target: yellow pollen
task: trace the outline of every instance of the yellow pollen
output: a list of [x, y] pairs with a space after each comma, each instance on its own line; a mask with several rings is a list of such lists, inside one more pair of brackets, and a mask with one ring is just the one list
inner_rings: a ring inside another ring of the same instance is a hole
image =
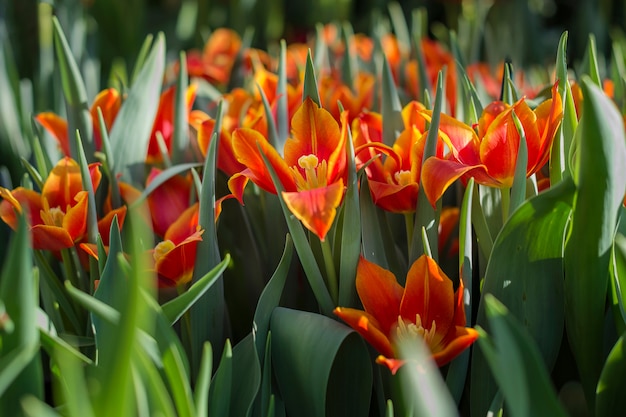
[[42, 204], [43, 202], [43, 208], [40, 212], [40, 216], [42, 220], [45, 225], [50, 226], [62, 227], [65, 214], [59, 207], [50, 208], [47, 199], [44, 198]]
[[397, 184], [403, 186], [407, 185], [413, 182], [411, 176], [411, 172], [407, 170], [400, 170], [394, 174], [394, 178]]
[[298, 165], [306, 171], [311, 170], [316, 168], [318, 164], [318, 159], [315, 155], [311, 154], [307, 155], [305, 155], [300, 157], [298, 160]]
[[293, 166], [290, 168], [294, 175], [297, 187], [300, 190], [307, 190], [315, 188], [323, 187], [327, 185], [327, 163], [325, 159], [320, 163], [316, 155], [312, 154], [301, 156], [298, 160], [299, 167], [303, 169], [305, 174], [304, 177], [297, 167]]
[[431, 328], [428, 330], [423, 327], [421, 318], [419, 314], [416, 315], [415, 323], [408, 323], [403, 320], [401, 316], [398, 316], [398, 325], [396, 328], [396, 335], [399, 340], [414, 340], [419, 337], [423, 339], [430, 347], [436, 333], [436, 324], [434, 320], [432, 321]]
[[176, 245], [170, 240], [166, 240], [157, 244], [154, 250], [153, 255], [154, 260], [157, 261], [161, 259], [163, 257], [169, 252], [174, 249]]

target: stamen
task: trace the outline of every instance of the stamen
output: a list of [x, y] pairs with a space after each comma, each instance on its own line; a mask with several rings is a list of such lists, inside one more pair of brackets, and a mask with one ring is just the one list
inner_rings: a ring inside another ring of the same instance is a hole
[[290, 167], [299, 190], [307, 190], [315, 188], [323, 187], [327, 185], [327, 163], [325, 159], [320, 163], [316, 155], [312, 154], [301, 156], [298, 160], [298, 166], [304, 170], [304, 177], [298, 168], [294, 166]]
[[399, 170], [401, 171], [397, 171], [394, 175], [394, 178], [397, 184], [403, 186], [407, 185], [413, 182], [411, 176], [411, 172], [407, 170]]
[[170, 240], [165, 240], [157, 244], [154, 250], [153, 255], [154, 260], [157, 261], [163, 257], [169, 252], [174, 249], [176, 245]]
[[408, 323], [400, 316], [398, 316], [398, 323], [396, 329], [396, 335], [399, 340], [414, 340], [419, 337], [423, 339], [430, 347], [436, 333], [436, 324], [434, 319], [431, 324], [431, 328], [427, 330], [423, 327], [422, 320], [418, 313], [414, 323]]
[[49, 203], [46, 198], [42, 198], [43, 208], [40, 212], [40, 216], [44, 224], [50, 226], [62, 227], [65, 214], [59, 207], [50, 208]]

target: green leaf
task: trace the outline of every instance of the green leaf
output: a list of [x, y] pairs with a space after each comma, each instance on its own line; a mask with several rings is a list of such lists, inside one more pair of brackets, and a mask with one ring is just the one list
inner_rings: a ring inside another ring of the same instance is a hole
[[[474, 183], [474, 178], [470, 178], [466, 187], [459, 216], [459, 254], [460, 276], [465, 290], [464, 301], [464, 306], [466, 318], [466, 326], [471, 326], [473, 322], [472, 314], [473, 302], [472, 291], [473, 285], [472, 281], [473, 271], [472, 258], [473, 247], [471, 218], [472, 214], [472, 206]], [[446, 383], [453, 397], [458, 404], [462, 396], [466, 381], [469, 362], [469, 348], [451, 362], [446, 377]]]
[[272, 334], [272, 361], [277, 382], [289, 415], [296, 415], [304, 417], [331, 416], [367, 416], [369, 411], [372, 377], [371, 360], [363, 341], [357, 333], [336, 321], [318, 314], [278, 307], [272, 315], [270, 327]]
[[209, 416], [230, 416], [231, 396], [233, 373], [233, 354], [230, 342], [227, 338], [219, 366], [211, 382], [209, 397]]
[[[281, 155], [289, 134], [289, 127], [290, 123], [288, 109], [287, 80], [287, 62], [286, 53], [287, 48], [285, 40], [281, 40], [280, 45], [280, 58], [278, 68], [277, 100], [276, 117], [275, 125], [277, 134], [277, 143], [271, 142]], [[274, 118], [268, 116], [268, 128], [274, 120]]]
[[596, 401], [595, 416], [600, 417], [607, 417], [614, 416], [618, 410], [622, 410], [626, 409], [626, 387], [623, 382], [626, 374], [626, 333], [624, 333], [614, 345], [606, 359], [596, 390]]
[[56, 16], [52, 16], [52, 20], [54, 29], [54, 43], [64, 95], [67, 106], [68, 136], [70, 155], [73, 159], [78, 160], [78, 155], [76, 146], [77, 140], [76, 132], [79, 131], [80, 135], [83, 139], [83, 145], [90, 161], [92, 160], [95, 149], [93, 138], [93, 124], [89, 110], [86, 90], [80, 72], [69, 45], [64, 35], [60, 24]]
[[302, 95], [303, 103], [307, 97], [311, 98], [321, 109], [322, 105], [319, 93], [318, 88], [313, 62], [311, 56], [310, 49], [307, 55], [307, 57], [303, 86], [303, 97]]
[[293, 242], [290, 236], [286, 235], [284, 251], [279, 263], [274, 273], [260, 295], [255, 312], [253, 322], [253, 329], [255, 329], [255, 342], [258, 356], [262, 365], [265, 355], [266, 341], [269, 329], [270, 319], [272, 312], [279, 304], [290, 268], [293, 255]]
[[[478, 307], [477, 324], [490, 331], [485, 301], [486, 293], [497, 297], [523, 325], [537, 344], [547, 369], [552, 369], [559, 351], [563, 330], [564, 312], [563, 279], [564, 263], [562, 257], [565, 233], [575, 189], [571, 181], [562, 182], [555, 187], [526, 201], [509, 219], [496, 239], [485, 274], [481, 300]], [[471, 371], [471, 390], [472, 414], [484, 416], [498, 389], [485, 362], [485, 358], [480, 350], [473, 350]]]
[[383, 121], [383, 143], [391, 147], [395, 142], [397, 137], [404, 128], [404, 124], [401, 113], [402, 109], [398, 94], [388, 60], [384, 54], [383, 56], [382, 81], [382, 90], [381, 113]]
[[[436, 207], [432, 207], [425, 195], [421, 177], [416, 208], [416, 218], [409, 248], [409, 265], [419, 258], [424, 252], [424, 242], [422, 238], [422, 228], [425, 228], [431, 247], [431, 251], [435, 260], [438, 260], [438, 237], [439, 217], [441, 210], [441, 201], [436, 202]], [[443, 88], [443, 73], [440, 71], [438, 75], [435, 102], [429, 127], [421, 165], [430, 157], [435, 156], [439, 134], [439, 121], [444, 97]]]
[[4, 362], [0, 368], [0, 410], [9, 415], [21, 416], [21, 408], [17, 400], [29, 394], [39, 399], [44, 399], [43, 384], [43, 373], [41, 360], [37, 354], [39, 346], [39, 334], [36, 324], [37, 295], [39, 291], [37, 283], [37, 274], [33, 274], [32, 259], [32, 250], [30, 246], [30, 235], [25, 217], [20, 214], [17, 230], [12, 239], [9, 248], [0, 276], [0, 300], [4, 302], [5, 312], [13, 323], [14, 327], [11, 333], [2, 333], [1, 340], [0, 361]]
[[86, 155], [81, 140], [81, 134], [77, 130], [76, 135], [76, 139], [77, 161], [80, 168], [82, 187], [83, 190], [87, 191], [88, 195], [87, 229], [87, 242], [92, 243], [96, 243], [98, 234], [98, 221], [96, 207], [95, 190], [94, 190]]
[[187, 107], [187, 91], [189, 86], [186, 55], [182, 50], [179, 55], [179, 69], [175, 91], [175, 97], [173, 115], [172, 154], [172, 160], [174, 164], [183, 162], [190, 156], [189, 125], [189, 117]]
[[613, 103], [586, 75], [582, 79], [583, 97], [582, 118], [576, 133], [579, 146], [577, 154], [577, 167], [573, 173], [578, 190], [573, 209], [570, 233], [565, 249], [565, 267], [566, 329], [590, 409], [594, 409], [594, 394], [603, 363], [603, 329], [611, 250], [619, 213], [626, 189], [626, 177], [623, 170], [626, 165], [626, 139], [621, 115]]
[[260, 387], [261, 379], [261, 371], [259, 359], [256, 351], [254, 337], [251, 332], [233, 348], [232, 355], [233, 374], [230, 401], [230, 415], [239, 416], [247, 416], [251, 415], [253, 404]]
[[[198, 242], [192, 284], [198, 281], [221, 261], [216, 231], [215, 212], [215, 204], [216, 198], [215, 183], [218, 148], [218, 142], [217, 138], [221, 130], [223, 113], [223, 101], [220, 101], [211, 140], [209, 145], [203, 170], [203, 177], [199, 199], [198, 225], [204, 230], [203, 240]], [[225, 306], [223, 277], [218, 277], [216, 281], [192, 307], [190, 311], [190, 356], [192, 373], [192, 380], [194, 380], [201, 361], [204, 343], [209, 340], [212, 346], [222, 346], [224, 338], [224, 324]], [[219, 350], [216, 355], [220, 354]]]
[[[558, 130], [552, 145], [549, 163], [550, 171], [550, 184], [556, 184], [561, 180], [566, 169], [566, 161], [565, 140], [564, 127], [562, 123]], [[568, 71], [566, 57], [568, 32], [564, 31], [561, 36], [557, 50], [556, 67], [556, 76], [558, 83], [558, 91], [561, 96], [563, 102], [566, 103], [567, 94], [566, 89], [571, 93], [571, 89], [569, 83]]]
[[280, 197], [283, 191], [283, 187], [274, 169], [267, 159], [266, 154], [260, 153], [269, 172], [276, 190], [283, 213], [285, 219], [290, 233], [293, 239], [294, 244], [309, 283], [322, 312], [328, 316], [332, 316], [332, 311], [335, 307], [310, 245], [304, 232], [303, 227], [299, 220], [292, 215], [283, 198]]
[[430, 351], [423, 342], [419, 340], [409, 342], [405, 340], [399, 344], [400, 356], [407, 359], [407, 364], [400, 369], [398, 373], [402, 382], [402, 396], [405, 401], [405, 408], [412, 411], [412, 415], [423, 416], [457, 417], [458, 413], [457, 407], [436, 365], [431, 357]]
[[[129, 182], [140, 173], [134, 173], [143, 169], [153, 124], [160, 100], [162, 79], [165, 67], [165, 36], [160, 32], [135, 82], [131, 87], [127, 97], [120, 109], [110, 133], [111, 147], [113, 151], [114, 173], [121, 173], [124, 181]], [[134, 178], [140, 182], [142, 182], [140, 178]]]
[[613, 311], [614, 320], [616, 324], [617, 334], [620, 334], [626, 331], [626, 237], [618, 232], [615, 237], [614, 244], [612, 249], [611, 272], [611, 300]]
[[347, 188], [343, 205], [343, 219], [341, 227], [341, 237], [339, 269], [339, 290], [338, 305], [348, 307], [356, 307], [358, 303], [355, 283], [356, 277], [356, 269], [361, 250], [361, 212], [359, 204], [359, 199], [358, 178], [356, 169], [354, 151], [351, 131], [348, 127], [348, 139], [346, 142], [346, 151], [348, 156], [347, 173]]
[[226, 254], [223, 260], [211, 270], [198, 280], [191, 285], [188, 289], [176, 297], [162, 305], [163, 312], [169, 323], [172, 325], [177, 322], [184, 313], [193, 306], [195, 302], [201, 298], [221, 276], [226, 269], [231, 260], [230, 255]]
[[480, 329], [479, 345], [484, 354], [508, 405], [507, 410], [515, 417], [552, 416], [567, 416], [558, 400], [540, 352], [532, 338], [508, 310], [492, 294], [487, 294], [485, 298], [486, 314], [494, 336], [488, 335], [484, 330]]
[[195, 404], [193, 400], [191, 387], [189, 383], [189, 377], [184, 366], [180, 351], [173, 347], [162, 352], [163, 368], [169, 384], [173, 399], [175, 403], [178, 417], [192, 417], [196, 416], [195, 408]]
[[208, 406], [210, 386], [213, 362], [213, 355], [211, 345], [208, 341], [204, 343], [202, 357], [200, 365], [200, 369], [198, 372], [194, 394], [194, 399], [198, 417], [208, 417]]
[[54, 408], [44, 402], [43, 401], [31, 396], [27, 396], [21, 400], [21, 404], [23, 409], [26, 416], [33, 417], [59, 417], [62, 415], [57, 413]]
[[508, 216], [512, 215], [515, 210], [523, 203], [526, 198], [526, 172], [528, 156], [528, 151], [526, 138], [524, 129], [515, 111], [512, 111], [512, 118], [516, 129], [520, 138], [518, 147], [518, 151], [512, 188], [511, 189], [511, 196], [508, 214]]

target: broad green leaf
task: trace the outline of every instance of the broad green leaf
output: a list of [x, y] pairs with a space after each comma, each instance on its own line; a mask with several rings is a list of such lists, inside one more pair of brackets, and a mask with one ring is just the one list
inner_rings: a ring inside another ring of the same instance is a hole
[[[556, 133], [551, 150], [549, 163], [550, 169], [550, 184], [557, 184], [562, 178], [566, 168], [565, 135], [563, 131], [564, 128], [562, 124]], [[566, 89], [570, 89], [566, 56], [568, 32], [564, 31], [560, 38], [557, 50], [556, 67], [556, 76], [558, 84], [558, 91], [561, 96], [563, 102], [566, 103]]]
[[195, 282], [186, 290], [175, 298], [162, 305], [162, 309], [165, 316], [171, 325], [177, 322], [184, 313], [193, 306], [195, 302], [201, 298], [221, 276], [226, 269], [231, 260], [230, 255], [226, 254], [223, 260], [211, 270]]
[[[569, 218], [573, 196], [575, 190], [571, 181], [564, 181], [555, 187], [525, 202], [509, 219], [495, 241], [486, 270], [480, 303], [478, 309], [477, 324], [490, 331], [484, 296], [488, 293], [499, 299], [526, 329], [537, 344], [547, 369], [552, 369], [559, 351], [563, 331], [564, 311], [563, 278], [564, 263], [562, 257], [566, 226]], [[481, 351], [475, 349], [472, 356], [471, 377], [471, 399], [472, 415], [484, 415], [498, 389]]]
[[[144, 395], [144, 401], [152, 414], [148, 414], [146, 417], [153, 415], [161, 415], [165, 417], [177, 417], [176, 411], [170, 394], [167, 389], [163, 376], [148, 355], [136, 352], [136, 359], [134, 362], [133, 375], [136, 391], [143, 391]], [[140, 402], [139, 397], [136, 402]], [[132, 415], [129, 411], [128, 415]]]
[[131, 84], [134, 84], [137, 79], [140, 75], [145, 63], [146, 63], [154, 37], [152, 34], [148, 34], [145, 39], [136, 57], [135, 64], [131, 77]]
[[116, 117], [115, 123], [109, 135], [113, 152], [113, 161], [114, 173], [122, 173], [122, 180], [129, 182], [133, 179], [142, 182], [142, 178], [133, 178], [138, 175], [139, 167], [143, 168], [148, 148], [150, 136], [160, 99], [162, 82], [165, 65], [165, 37], [161, 32], [152, 47], [151, 51], [140, 71]]
[[577, 154], [576, 168], [573, 175], [578, 191], [574, 202], [570, 233], [565, 249], [565, 267], [566, 327], [569, 341], [577, 364], [589, 408], [594, 409], [594, 393], [603, 364], [603, 328], [611, 250], [619, 213], [626, 189], [626, 177], [623, 170], [626, 165], [626, 140], [622, 118], [614, 103], [586, 75], [582, 78], [583, 100], [582, 118], [576, 133], [579, 146]]
[[484, 354], [508, 405], [507, 410], [515, 417], [554, 416], [567, 416], [558, 400], [542, 356], [533, 339], [524, 328], [493, 295], [487, 294], [484, 299], [487, 318], [492, 329], [491, 335], [480, 329], [479, 345]]
[[256, 351], [254, 337], [251, 332], [233, 348], [232, 355], [232, 363], [233, 369], [231, 395], [230, 415], [237, 416], [247, 416], [251, 415], [253, 404], [260, 387], [261, 379], [261, 369], [258, 355]]
[[602, 88], [602, 83], [600, 75], [599, 70], [597, 59], [597, 52], [595, 35], [592, 33], [590, 33], [588, 38], [587, 49], [586, 49], [583, 61], [583, 69], [581, 73], [586, 75], [590, 77], [590, 81], [594, 83], [598, 87]]
[[626, 375], [626, 333], [624, 333], [614, 345], [605, 361], [596, 390], [596, 401], [595, 416], [600, 417], [608, 417], [616, 415], [619, 411], [626, 409], [626, 386], [624, 383], [624, 375]]
[[80, 132], [83, 142], [83, 146], [90, 162], [92, 160], [95, 149], [93, 138], [93, 123], [89, 111], [87, 93], [77, 64], [56, 15], [52, 19], [54, 30], [54, 39], [55, 51], [59, 68], [64, 95], [67, 106], [68, 136], [70, 155], [73, 159], [78, 160], [78, 151], [76, 147], [77, 139], [76, 131]]
[[272, 334], [272, 362], [277, 382], [289, 415], [298, 415], [304, 417], [331, 416], [368, 416], [369, 410], [372, 379], [371, 359], [363, 341], [357, 333], [336, 321], [318, 314], [278, 307], [272, 315], [270, 326]]
[[[12, 332], [3, 333], [1, 339], [0, 361], [4, 362], [0, 372], [0, 409], [7, 415], [13, 415], [18, 416], [22, 414], [21, 408], [18, 400], [26, 396], [31, 395], [39, 399], [44, 399], [43, 384], [43, 373], [41, 360], [37, 354], [39, 345], [39, 334], [36, 324], [36, 312], [38, 301], [36, 295], [39, 291], [36, 276], [33, 272], [29, 230], [24, 216], [19, 216], [18, 229], [13, 235], [5, 261], [0, 274], [0, 300], [4, 302], [5, 313], [13, 323], [14, 327]], [[13, 359], [9, 358], [14, 355]]]
[[255, 344], [260, 363], [263, 365], [263, 359], [265, 356], [266, 340], [268, 335], [270, 319], [272, 312], [279, 304], [287, 278], [291, 264], [293, 253], [293, 241], [288, 234], [286, 237], [283, 255], [274, 273], [260, 295], [254, 315], [253, 328], [255, 331]]
[[[215, 183], [218, 148], [218, 142], [217, 138], [221, 130], [223, 113], [223, 102], [220, 100], [211, 141], [208, 148], [203, 170], [203, 177], [200, 191], [199, 204], [198, 224], [204, 231], [203, 240], [198, 242], [192, 282], [196, 282], [221, 262], [216, 232], [215, 209], [216, 194], [215, 189]], [[216, 282], [201, 297], [190, 309], [190, 357], [193, 381], [201, 362], [204, 343], [208, 340], [213, 347], [217, 346], [221, 348], [224, 340], [224, 324], [225, 306], [223, 277], [218, 277]], [[214, 353], [219, 356], [221, 351]]]

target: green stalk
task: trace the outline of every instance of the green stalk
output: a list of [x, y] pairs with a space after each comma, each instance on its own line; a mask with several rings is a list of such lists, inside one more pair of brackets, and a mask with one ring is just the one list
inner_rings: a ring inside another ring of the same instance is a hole
[[325, 267], [327, 275], [327, 282], [329, 291], [332, 299], [335, 304], [339, 303], [338, 302], [338, 281], [333, 259], [332, 252], [330, 245], [327, 239], [320, 241], [324, 262]]
[[502, 217], [503, 222], [502, 224], [506, 223], [507, 220], [509, 216], [510, 198], [510, 187], [504, 187], [500, 188], [501, 197], [501, 201]]

